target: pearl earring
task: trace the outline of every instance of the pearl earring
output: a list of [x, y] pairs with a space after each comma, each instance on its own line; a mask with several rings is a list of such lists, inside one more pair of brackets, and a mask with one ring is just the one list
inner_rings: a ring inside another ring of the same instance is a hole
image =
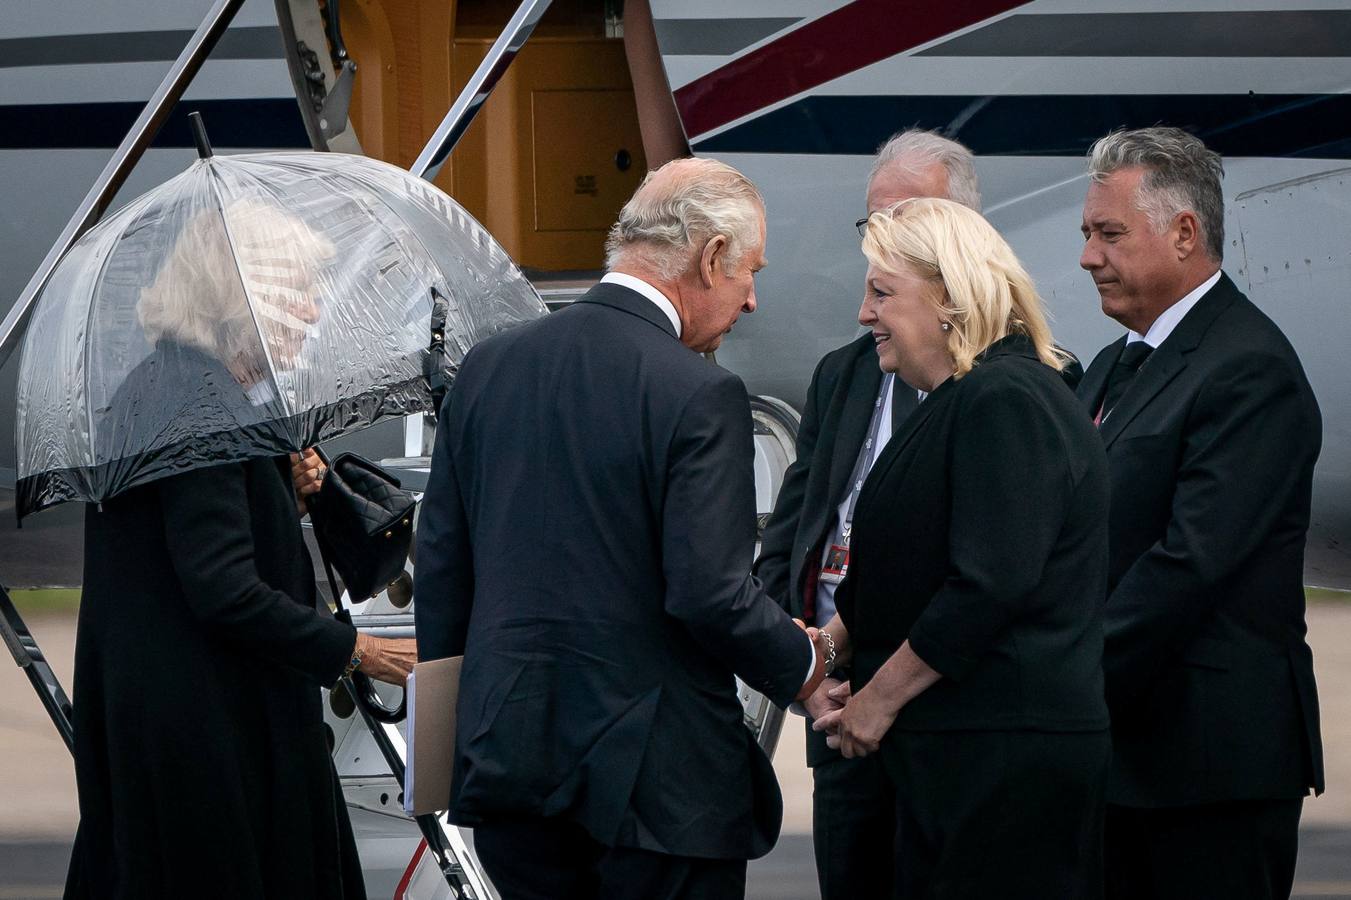
[[945, 332], [950, 331], [952, 327], [950, 322], [942, 322], [940, 325], [941, 330]]

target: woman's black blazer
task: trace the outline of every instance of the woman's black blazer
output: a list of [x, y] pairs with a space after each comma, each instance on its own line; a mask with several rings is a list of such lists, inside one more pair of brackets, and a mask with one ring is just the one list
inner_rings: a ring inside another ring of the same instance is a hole
[[1106, 588], [1108, 483], [1105, 454], [1097, 434], [1057, 372], [1039, 361], [1029, 340], [1014, 334], [989, 347], [968, 375], [939, 385], [895, 433], [871, 471], [859, 499], [854, 520], [850, 572], [836, 599], [855, 651], [854, 689], [860, 688], [904, 641], [943, 678], [902, 710], [895, 727], [909, 730], [1006, 729], [1085, 731], [1107, 728], [1102, 669], [1102, 614]]

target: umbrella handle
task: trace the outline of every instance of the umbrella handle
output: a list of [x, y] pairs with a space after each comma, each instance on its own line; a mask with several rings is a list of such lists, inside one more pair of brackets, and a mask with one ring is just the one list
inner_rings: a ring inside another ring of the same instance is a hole
[[407, 695], [404, 691], [396, 707], [388, 707], [376, 691], [372, 679], [357, 670], [351, 677], [354, 694], [360, 698], [356, 701], [364, 707], [371, 718], [383, 724], [397, 724], [406, 718]]
[[451, 385], [447, 373], [452, 367], [446, 351], [446, 331], [449, 315], [449, 300], [433, 285], [430, 290], [432, 303], [430, 326], [430, 340], [427, 355], [425, 359], [425, 375], [428, 385], [432, 408], [429, 414], [433, 423], [435, 423], [445, 396]]
[[[365, 718], [381, 724], [396, 724], [406, 718], [407, 695], [404, 691], [396, 707], [388, 707], [376, 691], [371, 679], [357, 670], [352, 674], [346, 686], [357, 706], [361, 709]], [[327, 546], [320, 532], [315, 528], [314, 533], [335, 607], [335, 617], [349, 624], [353, 624], [350, 611], [343, 607], [337, 579], [329, 558]], [[326, 466], [330, 463], [327, 455], [318, 446], [314, 448]]]

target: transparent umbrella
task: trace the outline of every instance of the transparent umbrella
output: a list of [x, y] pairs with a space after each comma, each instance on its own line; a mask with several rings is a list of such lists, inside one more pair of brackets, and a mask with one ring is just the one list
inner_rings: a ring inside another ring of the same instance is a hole
[[408, 172], [368, 158], [331, 153], [297, 152], [208, 157], [131, 203], [85, 235], [60, 263], [37, 304], [25, 337], [20, 365], [16, 429], [19, 517], [67, 500], [101, 501], [144, 482], [199, 467], [295, 451], [389, 418], [431, 409], [427, 364], [433, 306], [440, 302], [446, 318], [444, 368], [453, 369], [477, 340], [547, 312], [537, 293], [494, 239], [450, 197]]

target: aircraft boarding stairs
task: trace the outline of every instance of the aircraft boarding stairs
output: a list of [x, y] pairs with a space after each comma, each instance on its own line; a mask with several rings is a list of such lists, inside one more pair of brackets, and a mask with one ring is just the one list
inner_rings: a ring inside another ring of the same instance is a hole
[[[331, 749], [357, 836], [372, 897], [389, 892], [398, 900], [429, 900], [452, 897], [485, 898], [496, 897], [473, 852], [471, 831], [450, 826], [443, 817], [423, 817], [415, 822], [403, 812], [403, 772], [406, 755], [406, 729], [401, 707], [401, 691], [388, 685], [375, 685], [375, 695], [355, 704], [348, 690], [325, 691], [325, 720], [332, 737]], [[779, 400], [752, 398], [758, 531], [768, 516], [786, 470], [794, 459], [798, 414]], [[404, 573], [381, 594], [350, 609], [352, 622], [363, 631], [388, 638], [413, 636], [413, 574], [416, 561], [415, 551], [406, 563]], [[746, 724], [767, 754], [773, 756], [783, 721], [784, 712], [738, 681], [737, 686]], [[430, 460], [421, 454], [380, 460], [382, 465], [397, 473], [405, 487], [421, 495]], [[432, 431], [421, 416], [410, 417], [405, 424], [406, 450], [429, 447]], [[541, 293], [555, 310], [585, 291], [583, 286], [564, 290], [541, 285]]]
[[[370, 896], [391, 896], [398, 900], [485, 900], [496, 897], [473, 852], [471, 831], [450, 825], [443, 816], [410, 817], [402, 807], [407, 738], [400, 689], [379, 684], [357, 700], [357, 687], [347, 680], [335, 690], [324, 690], [324, 711], [331, 751], [355, 831]], [[793, 461], [798, 415], [779, 400], [752, 398], [758, 527], [763, 527], [788, 466]], [[0, 587], [0, 637], [30, 681], [67, 747], [74, 748], [70, 702], [42, 651], [5, 591]], [[347, 610], [353, 624], [365, 632], [384, 637], [413, 637], [413, 551], [401, 576], [377, 596]], [[745, 723], [767, 754], [773, 755], [785, 714], [762, 696], [737, 682]], [[421, 494], [430, 459], [420, 454], [381, 460], [382, 464], [398, 473], [405, 486]], [[407, 448], [420, 450], [430, 439], [431, 430], [421, 416], [413, 416], [405, 424]], [[554, 294], [553, 306], [564, 305], [567, 299]]]
[[[406, 751], [401, 690], [379, 684], [363, 695], [348, 681], [324, 695], [324, 706], [333, 757], [355, 831], [369, 895], [405, 900], [484, 899], [497, 897], [473, 854], [471, 832], [451, 826], [442, 815], [412, 818], [404, 812], [402, 790]], [[0, 366], [13, 354], [36, 300], [63, 254], [101, 217], [240, 8], [244, 0], [216, 0], [0, 326]], [[549, 0], [523, 0], [410, 170], [431, 181], [550, 5]], [[798, 414], [781, 400], [752, 398], [758, 526], [763, 527], [787, 468], [794, 459]], [[0, 585], [0, 638], [27, 677], [69, 749], [74, 741], [70, 701], [5, 589]], [[333, 121], [345, 121], [352, 66], [344, 62], [342, 79], [319, 53], [320, 74], [310, 72], [290, 58], [293, 79], [304, 97], [319, 91], [322, 102], [299, 104], [314, 148], [361, 151]], [[347, 611], [362, 631], [389, 637], [413, 636], [412, 590], [413, 553], [402, 576], [378, 596]], [[400, 473], [406, 487], [416, 492], [424, 488], [432, 428], [421, 414], [405, 422], [404, 456], [380, 461]], [[314, 46], [325, 43], [321, 29], [340, 52], [342, 43], [335, 16], [325, 23], [303, 0], [278, 0], [279, 21], [287, 41], [308, 38]], [[767, 753], [773, 755], [784, 715], [764, 697], [739, 685], [746, 723]], [[560, 309], [581, 295], [599, 276], [582, 271], [535, 282], [550, 310]]]

